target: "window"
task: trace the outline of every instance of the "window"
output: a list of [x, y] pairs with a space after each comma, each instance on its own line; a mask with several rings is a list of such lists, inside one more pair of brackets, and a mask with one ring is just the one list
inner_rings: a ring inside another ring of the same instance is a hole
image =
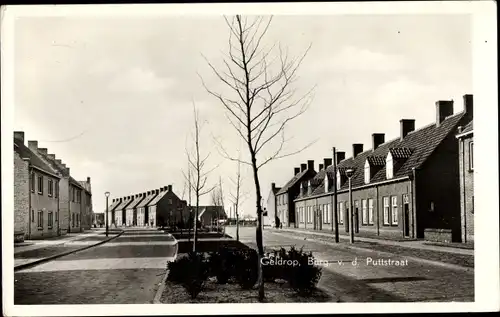
[[39, 194], [43, 194], [43, 176], [38, 176], [38, 192]]
[[372, 225], [374, 224], [373, 213], [373, 199], [368, 199], [368, 224]]
[[389, 216], [390, 218], [389, 211], [389, 197], [383, 197], [383, 221], [384, 225], [389, 225], [390, 223]]
[[35, 222], [34, 210], [32, 208], [31, 213], [31, 222]]
[[472, 201], [471, 208], [471, 213], [474, 214], [474, 195], [471, 196]]
[[38, 211], [37, 226], [39, 230], [43, 230], [43, 211]]
[[329, 224], [331, 223], [331, 207], [330, 209], [331, 205], [329, 204], [325, 204], [327, 205], [324, 205], [326, 212], [325, 210], [326, 215], [326, 219], [327, 219], [326, 223]]
[[80, 223], [79, 214], [77, 214], [76, 217], [76, 226], [79, 227]]
[[300, 207], [299, 210], [299, 214], [300, 218], [299, 218], [301, 223], [304, 223], [304, 211], [303, 207]]
[[344, 202], [340, 202], [339, 205], [339, 223], [342, 224], [344, 223], [344, 213], [345, 211], [344, 206]]
[[368, 184], [370, 181], [370, 165], [368, 161], [368, 160], [365, 161], [364, 170], [364, 180], [365, 184]]
[[391, 223], [393, 225], [397, 225], [398, 223], [398, 209], [397, 200], [397, 196], [392, 196], [391, 199], [392, 204]]
[[470, 142], [469, 145], [469, 170], [472, 171], [473, 171], [474, 166], [473, 161], [473, 147], [474, 143], [472, 142]]
[[53, 226], [53, 215], [52, 211], [49, 211], [48, 214], [48, 227], [50, 230]]
[[75, 227], [75, 214], [72, 214], [72, 220], [71, 218], [72, 222], [72, 227]]
[[389, 152], [386, 158], [386, 178], [389, 179], [393, 178], [393, 158], [391, 153]]
[[32, 192], [36, 191], [35, 190], [35, 185], [36, 179], [35, 174], [33, 171], [31, 174], [31, 178], [30, 187]]
[[172, 205], [170, 204], [172, 204], [172, 199], [168, 199], [168, 204]]
[[368, 215], [367, 204], [367, 200], [363, 199], [362, 202], [362, 223], [363, 225], [367, 225], [368, 223]]
[[58, 212], [56, 212], [55, 215], [55, 222], [58, 222]]
[[81, 203], [81, 190], [77, 190], [76, 202], [79, 203]]
[[53, 181], [52, 179], [48, 179], [48, 196], [51, 196], [49, 197], [53, 196]]

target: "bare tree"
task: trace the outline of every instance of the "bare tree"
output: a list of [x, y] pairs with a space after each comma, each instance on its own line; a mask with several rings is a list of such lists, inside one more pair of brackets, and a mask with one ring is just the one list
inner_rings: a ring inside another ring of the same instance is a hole
[[237, 170], [235, 178], [230, 178], [231, 182], [235, 189], [235, 192], [230, 192], [230, 200], [234, 209], [236, 220], [236, 240], [239, 241], [239, 207], [247, 197], [247, 193], [243, 193], [242, 190], [243, 179], [241, 175], [241, 163], [239, 160], [237, 163]]
[[199, 212], [199, 207], [200, 197], [201, 197], [211, 192], [215, 186], [207, 188], [207, 182], [208, 176], [217, 166], [207, 171], [207, 161], [210, 156], [210, 152], [205, 155], [202, 154], [201, 147], [200, 136], [203, 126], [199, 119], [199, 113], [193, 101], [194, 125], [194, 132], [192, 135], [192, 139], [193, 145], [191, 151], [186, 149], [186, 153], [189, 167], [188, 170], [188, 175], [183, 174], [186, 180], [187, 178], [190, 188], [189, 193], [190, 207], [191, 205], [191, 189], [194, 193], [194, 196], [196, 200], [196, 206], [194, 214], [194, 226], [193, 249], [194, 253], [196, 251], [197, 237], [198, 230], [197, 229], [197, 224]]
[[230, 19], [224, 18], [229, 29], [228, 52], [220, 69], [204, 58], [216, 77], [226, 88], [227, 93], [216, 92], [208, 87], [200, 75], [201, 82], [209, 94], [216, 98], [225, 110], [227, 120], [246, 144], [251, 161], [246, 161], [231, 156], [219, 141], [219, 146], [225, 158], [251, 166], [255, 185], [257, 217], [256, 239], [258, 250], [259, 274], [259, 302], [264, 300], [264, 284], [262, 276], [262, 265], [260, 260], [264, 253], [262, 234], [262, 222], [261, 189], [259, 179], [259, 170], [270, 161], [298, 153], [312, 144], [296, 151], [286, 151], [284, 145], [288, 141], [285, 137], [285, 129], [291, 121], [304, 113], [310, 104], [313, 89], [298, 97], [293, 86], [297, 79], [297, 72], [310, 47], [298, 58], [289, 58], [287, 49], [283, 49], [280, 43], [265, 47], [262, 41], [270, 26], [273, 17], [266, 19], [260, 17], [250, 20], [246, 17], [236, 15]]

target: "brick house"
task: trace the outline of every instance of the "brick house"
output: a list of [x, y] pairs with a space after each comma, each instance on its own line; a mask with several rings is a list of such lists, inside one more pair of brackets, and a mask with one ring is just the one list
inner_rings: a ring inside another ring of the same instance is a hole
[[160, 189], [158, 195], [148, 204], [149, 210], [149, 224], [153, 223], [152, 226], [166, 226], [175, 225], [181, 222], [186, 223], [189, 218], [189, 214], [186, 201], [180, 199], [172, 190], [172, 185], [168, 185]]
[[22, 241], [25, 239], [40, 239], [57, 236], [59, 232], [59, 188], [58, 186], [60, 177], [54, 169], [43, 161], [24, 144], [24, 132], [14, 132], [14, 237], [15, 241]]
[[301, 164], [301, 168], [294, 168], [294, 175], [276, 194], [276, 214], [283, 226], [292, 227], [296, 227], [297, 225], [295, 209], [295, 199], [299, 194], [301, 182], [306, 181], [314, 177], [317, 174], [314, 170], [314, 160], [310, 160], [305, 164]]
[[140, 226], [149, 226], [149, 209], [148, 205], [157, 195], [156, 191], [149, 191], [141, 194], [145, 198], [136, 206], [137, 214], [137, 225]]
[[58, 173], [60, 177], [59, 186], [59, 200], [60, 234], [63, 235], [70, 232], [80, 232], [85, 229], [89, 230], [93, 211], [92, 207], [91, 188], [89, 176], [86, 181], [76, 181], [70, 174], [70, 168], [53, 154], [49, 154], [47, 148], [38, 148], [38, 141], [28, 141], [28, 146], [31, 151]]
[[126, 226], [136, 226], [137, 224], [137, 205], [145, 198], [140, 194], [135, 194], [137, 195], [133, 195], [133, 199], [132, 203], [129, 204], [126, 209]]
[[121, 202], [121, 198], [115, 198], [117, 199], [112, 199], [112, 201], [111, 205], [108, 206], [108, 214], [104, 224], [106, 224], [106, 221], [108, 222], [108, 225], [113, 225], [115, 222], [115, 210]]
[[473, 129], [473, 123], [472, 121], [463, 127], [459, 127], [457, 137], [459, 145], [459, 164], [460, 186], [460, 208], [461, 230], [461, 240], [465, 243], [474, 243], [474, 172]]
[[400, 136], [385, 143], [385, 134], [377, 133], [372, 134], [372, 149], [363, 152], [363, 144], [353, 144], [353, 156], [347, 159], [337, 157], [337, 169], [325, 162], [326, 167], [313, 178], [301, 180], [299, 196], [295, 200], [295, 210], [298, 227], [334, 231], [333, 212], [333, 185], [337, 188], [337, 217], [339, 225], [339, 234], [347, 234], [349, 230], [349, 182], [347, 170], [354, 170], [351, 177], [352, 189], [353, 219], [354, 234], [362, 236], [375, 236], [400, 239], [409, 238], [423, 238], [442, 241], [460, 241], [460, 197], [458, 151], [455, 136], [458, 126], [464, 126], [472, 120], [472, 95], [464, 95], [464, 111], [453, 115], [453, 101], [436, 101], [436, 122], [415, 131], [415, 120], [405, 119], [400, 120]]
[[131, 196], [127, 196], [122, 198], [120, 203], [116, 207], [113, 211], [114, 215], [114, 224], [117, 226], [124, 226], [126, 223], [126, 210], [127, 206], [131, 204], [133, 200]]
[[266, 205], [268, 214], [269, 224], [273, 227], [277, 226], [276, 222], [277, 210], [277, 198], [276, 194], [282, 189], [280, 187], [276, 187], [276, 183], [272, 183], [270, 193], [269, 193]]

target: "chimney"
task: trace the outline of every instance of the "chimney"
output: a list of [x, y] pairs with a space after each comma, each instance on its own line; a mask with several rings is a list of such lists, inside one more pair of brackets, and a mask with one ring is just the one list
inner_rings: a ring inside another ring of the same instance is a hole
[[48, 153], [48, 152], [47, 148], [39, 148], [38, 151], [44, 155], [47, 155]]
[[273, 183], [271, 185], [273, 192], [276, 188], [276, 184], [274, 183]]
[[473, 115], [473, 95], [471, 94], [467, 94], [463, 96], [464, 102], [464, 109], [467, 115], [471, 117], [472, 119]]
[[305, 171], [307, 168], [307, 164], [301, 164], [301, 172]]
[[463, 127], [462, 126], [458, 126], [457, 128], [457, 132], [458, 134], [462, 133]]
[[314, 170], [314, 160], [308, 160], [307, 163], [307, 169], [312, 170]]
[[28, 141], [28, 148], [33, 151], [36, 152], [37, 152], [38, 148], [38, 141]]
[[163, 192], [164, 191], [164, 187], [162, 187], [158, 189], [160, 190], [158, 191]]
[[413, 119], [401, 119], [400, 122], [400, 140], [402, 141], [409, 133], [414, 131], [415, 129], [415, 120]]
[[24, 132], [22, 131], [15, 131], [14, 134], [14, 139], [17, 140], [22, 141], [20, 142], [24, 144]]
[[55, 160], [55, 156], [56, 158], [55, 154], [48, 154], [47, 157], [52, 160]]
[[445, 117], [451, 116], [453, 113], [453, 100], [441, 100], [436, 102], [436, 126], [439, 127], [442, 122], [447, 118]]
[[363, 144], [353, 144], [353, 158], [357, 157], [359, 154], [363, 152]]
[[319, 171], [323, 170], [323, 165], [321, 162], [319, 165]]
[[332, 159], [330, 158], [324, 158], [324, 167], [325, 169], [331, 165], [332, 165]]
[[90, 183], [91, 182], [91, 178], [89, 177], [87, 177], [87, 183]]
[[163, 187], [166, 192], [168, 190], [168, 186], [165, 186]]
[[168, 191], [172, 192], [172, 185], [168, 185]]
[[115, 201], [115, 199], [112, 199], [112, 203], [116, 202]]
[[382, 144], [385, 142], [385, 134], [383, 133], [373, 133], [372, 136], [372, 151], [373, 151], [377, 148]]
[[338, 164], [345, 159], [345, 152], [336, 152], [336, 163]]
[[159, 193], [159, 190], [157, 189], [156, 188], [155, 192], [158, 196]]
[[301, 170], [300, 167], [296, 167], [295, 169], [294, 167], [294, 176], [300, 173]]
[[70, 168], [69, 167], [65, 167], [65, 169], [63, 173], [63, 175], [68, 176], [70, 175]]

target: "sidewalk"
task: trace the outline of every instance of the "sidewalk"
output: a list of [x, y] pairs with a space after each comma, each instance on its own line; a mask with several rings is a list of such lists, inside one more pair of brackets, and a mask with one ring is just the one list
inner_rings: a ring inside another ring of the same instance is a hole
[[[406, 241], [394, 240], [388, 240], [355, 236], [355, 241], [360, 241], [374, 244], [392, 246], [396, 246], [406, 248], [442, 252], [474, 256], [474, 249], [468, 249], [449, 246], [444, 246], [436, 244], [431, 244], [427, 241], [413, 240]], [[277, 228], [267, 228], [268, 231], [298, 233], [308, 235], [313, 235], [331, 238], [334, 239], [334, 233], [329, 233], [317, 231], [292, 228], [275, 229]], [[340, 234], [338, 239], [345, 240], [349, 240], [349, 236]]]
[[95, 246], [99, 245], [117, 237], [124, 231], [120, 230], [114, 230], [109, 232], [109, 236], [107, 238], [104, 230], [97, 229], [99, 230], [91, 230], [91, 232], [70, 234], [52, 239], [42, 240], [29, 240], [19, 246], [15, 246], [14, 251], [14, 270], [16, 271], [34, 265], [48, 261], [66, 255]]

